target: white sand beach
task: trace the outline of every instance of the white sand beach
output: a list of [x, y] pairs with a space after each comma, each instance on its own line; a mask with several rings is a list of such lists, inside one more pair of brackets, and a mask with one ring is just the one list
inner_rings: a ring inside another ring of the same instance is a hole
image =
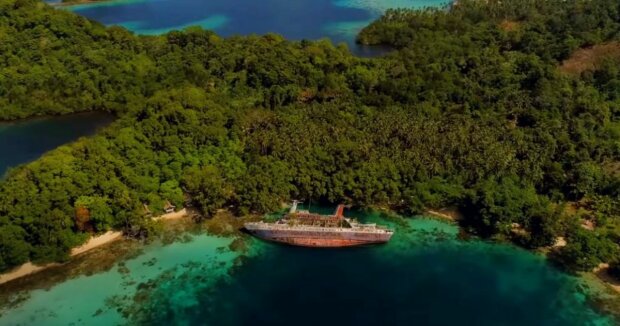
[[[98, 247], [104, 245], [122, 238], [122, 232], [118, 231], [108, 231], [108, 232], [92, 237], [84, 244], [71, 250], [71, 257], [76, 256]], [[30, 262], [28, 262], [4, 274], [0, 274], [0, 284], [8, 282], [27, 275], [32, 274], [53, 266], [60, 265], [57, 263], [51, 263], [43, 265], [36, 265]], [[181, 218], [187, 215], [187, 210], [184, 208], [176, 212], [167, 213], [153, 218], [155, 220], [172, 220]]]
[[176, 212], [167, 213], [156, 217], [153, 217], [153, 220], [169, 220], [178, 219], [183, 217], [187, 215], [187, 210], [184, 208]]
[[[122, 232], [116, 231], [108, 231], [107, 233], [92, 237], [84, 244], [71, 250], [71, 256], [75, 256], [83, 253], [105, 244], [106, 244], [119, 239], [122, 237]], [[27, 275], [35, 273], [50, 267], [60, 265], [57, 263], [51, 263], [43, 265], [36, 265], [30, 262], [28, 262], [4, 274], [0, 274], [0, 284], [8, 282]]]
[[92, 249], [113, 241], [117, 240], [122, 236], [122, 232], [118, 231], [109, 231], [105, 233], [98, 236], [92, 237], [84, 244], [78, 247], [73, 248], [71, 252], [71, 256], [75, 256], [88, 251]]

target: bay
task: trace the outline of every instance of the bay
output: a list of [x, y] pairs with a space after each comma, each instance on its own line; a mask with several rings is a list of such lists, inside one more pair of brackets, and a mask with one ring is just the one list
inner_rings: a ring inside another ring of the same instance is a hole
[[39, 157], [44, 153], [66, 143], [76, 140], [80, 137], [94, 134], [98, 129], [107, 125], [113, 121], [114, 117], [106, 113], [95, 112], [74, 114], [56, 117], [36, 118], [13, 122], [0, 122], [0, 149], [2, 153], [0, 157], [0, 176], [4, 175], [9, 168], [32, 161]]
[[223, 0], [112, 0], [103, 2], [83, 4], [65, 7], [69, 10], [107, 25], [121, 25], [139, 34], [151, 35], [160, 34], [173, 30], [178, 30], [195, 25], [211, 30], [223, 36], [276, 33], [293, 40], [329, 38], [335, 43], [345, 42], [354, 53], [368, 56], [382, 53], [386, 49], [360, 46], [355, 44], [355, 37], [359, 30], [381, 15], [387, 8], [412, 8], [444, 6], [448, 1], [443, 0], [294, 0], [266, 0], [262, 1], [242, 0], [235, 1]]

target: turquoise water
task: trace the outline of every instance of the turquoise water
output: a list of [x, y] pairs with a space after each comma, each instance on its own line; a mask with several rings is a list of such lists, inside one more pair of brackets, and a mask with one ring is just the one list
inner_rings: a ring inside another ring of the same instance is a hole
[[0, 177], [5, 174], [6, 170], [11, 167], [31, 161], [39, 157], [45, 152], [83, 136], [94, 134], [98, 128], [102, 127], [108, 124], [113, 120], [113, 116], [105, 113], [84, 113], [57, 117], [41, 118], [9, 123], [0, 123], [0, 149], [3, 153], [0, 156]]
[[2, 313], [0, 325], [64, 325], [68, 324], [107, 325], [122, 323], [140, 325], [160, 324], [167, 325], [422, 325], [613, 325], [612, 320], [597, 314], [585, 303], [585, 295], [578, 290], [576, 280], [551, 268], [542, 258], [510, 246], [495, 245], [475, 240], [465, 242], [457, 239], [458, 230], [455, 226], [428, 219], [383, 219], [377, 214], [358, 213], [361, 219], [388, 223], [397, 229], [394, 238], [386, 245], [344, 249], [312, 249], [278, 245], [247, 238], [251, 251], [241, 258], [239, 253], [228, 249], [231, 239], [202, 235], [192, 236], [190, 241], [178, 242], [166, 246], [159, 244], [147, 246], [142, 254], [104, 273], [76, 278], [44, 290], [32, 291], [29, 298], [17, 308]]
[[[1, 311], [0, 324], [5, 325], [66, 325], [71, 323], [89, 325], [116, 325], [125, 321], [119, 306], [128, 305], [127, 301], [132, 301], [139, 290], [150, 287], [159, 279], [181, 277], [186, 274], [198, 272], [206, 278], [202, 281], [207, 284], [212, 281], [223, 277], [238, 255], [226, 248], [233, 239], [204, 236], [193, 237], [190, 243], [177, 242], [169, 245], [154, 244], [146, 247], [140, 256], [119, 264], [109, 271], [90, 276], [82, 276], [57, 285], [48, 290], [42, 289], [31, 292], [27, 301], [22, 305], [9, 311]], [[190, 283], [182, 289], [170, 289], [165, 298], [175, 301], [175, 308], [180, 309], [194, 304]], [[154, 285], [164, 288], [163, 282]]]
[[140, 34], [158, 34], [195, 25], [213, 30], [223, 36], [274, 33], [281, 34], [292, 40], [329, 38], [337, 43], [346, 42], [351, 49], [360, 54], [373, 51], [357, 46], [354, 42], [355, 36], [360, 29], [381, 15], [386, 9], [400, 7], [415, 8], [444, 5], [447, 0], [265, 0], [261, 1], [243, 0], [235, 1], [219, 0], [113, 0], [104, 2], [76, 5], [67, 8], [77, 13], [108, 25], [121, 25]]

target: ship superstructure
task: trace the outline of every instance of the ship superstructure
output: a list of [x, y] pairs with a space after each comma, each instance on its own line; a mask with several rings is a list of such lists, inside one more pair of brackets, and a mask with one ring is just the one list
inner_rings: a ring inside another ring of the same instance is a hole
[[281, 219], [274, 223], [260, 222], [245, 223], [245, 228], [254, 235], [262, 239], [294, 245], [312, 247], [341, 247], [380, 243], [384, 243], [389, 241], [394, 232], [387, 228], [373, 224], [365, 224], [359, 223], [355, 220], [344, 217], [344, 205], [338, 205], [333, 215], [323, 215], [312, 213], [306, 210], [297, 210], [298, 201], [294, 201], [288, 213]]

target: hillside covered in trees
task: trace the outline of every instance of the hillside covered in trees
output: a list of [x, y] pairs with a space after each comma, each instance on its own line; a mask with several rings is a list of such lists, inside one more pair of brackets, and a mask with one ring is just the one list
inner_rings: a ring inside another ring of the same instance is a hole
[[28, 261], [65, 260], [69, 249], [84, 240], [86, 233], [116, 228], [137, 236], [147, 236], [151, 229], [142, 204], [160, 212], [166, 199], [180, 206], [189, 201], [207, 217], [225, 206], [240, 214], [269, 212], [291, 198], [312, 198], [332, 203], [344, 201], [360, 206], [388, 206], [405, 213], [416, 213], [430, 207], [456, 206], [465, 213], [464, 226], [484, 237], [508, 239], [532, 249], [552, 245], [558, 236], [566, 237], [568, 245], [555, 251], [551, 257], [571, 270], [587, 270], [603, 262], [617, 263], [620, 251], [620, 57], [606, 54], [577, 72], [559, 69], [575, 52], [620, 41], [620, 3], [613, 0], [565, 0], [460, 1], [452, 8], [390, 11], [359, 33], [360, 43], [391, 45], [397, 50], [383, 58], [354, 58], [344, 46], [334, 46], [328, 41], [289, 42], [276, 35], [223, 38], [197, 27], [160, 36], [136, 36], [121, 27], [110, 28], [33, 0], [0, 0], [0, 117], [5, 119], [103, 109], [118, 114], [118, 120], [98, 135], [63, 146], [32, 163], [11, 170], [0, 183], [0, 271]]

